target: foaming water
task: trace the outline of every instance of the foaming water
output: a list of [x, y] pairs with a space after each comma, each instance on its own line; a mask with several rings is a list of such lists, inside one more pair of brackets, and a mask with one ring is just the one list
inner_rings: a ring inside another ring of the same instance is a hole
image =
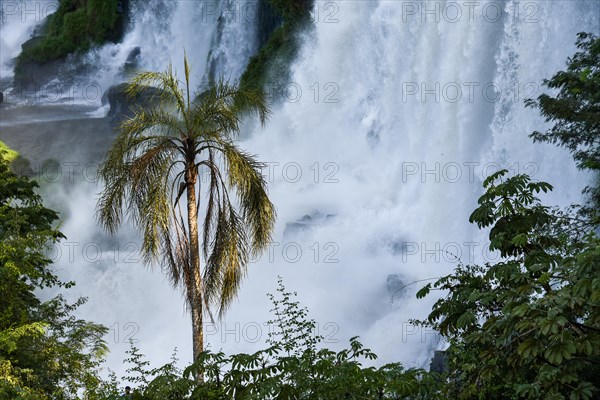
[[[126, 81], [138, 71], [146, 70], [163, 71], [170, 67], [181, 76], [183, 72], [183, 60], [185, 52], [192, 68], [191, 80], [193, 88], [202, 85], [208, 77], [209, 69], [216, 76], [224, 76], [232, 80], [238, 79], [249, 57], [255, 52], [256, 18], [252, 11], [239, 2], [231, 0], [209, 2], [152, 0], [148, 2], [132, 2], [131, 27], [121, 43], [105, 45], [89, 53], [83, 61], [94, 68], [84, 76], [86, 80], [102, 88], [102, 93], [112, 85]], [[139, 48], [139, 53], [132, 64], [133, 68], [125, 68], [129, 58], [130, 62], [134, 50]]]
[[141, 50], [137, 62], [139, 69], [160, 71], [166, 69], [171, 62], [175, 70], [183, 71], [183, 51], [186, 49], [193, 63], [197, 63], [201, 73], [204, 66], [200, 60], [204, 61], [210, 48], [210, 38], [214, 32], [215, 21], [202, 20], [202, 9], [197, 2], [189, 1], [176, 1], [170, 2], [159, 0], [153, 0], [148, 2], [132, 2], [130, 31], [125, 34], [122, 43], [106, 45], [88, 54], [87, 62], [98, 67], [90, 75], [90, 79], [96, 79], [103, 88], [107, 88], [111, 85], [125, 81], [127, 77], [124, 68], [127, 60], [133, 50], [137, 47]]
[[[576, 171], [570, 154], [551, 145], [533, 144], [527, 135], [546, 126], [535, 110], [523, 107], [523, 100], [541, 94], [541, 81], [564, 67], [566, 58], [574, 53], [577, 31], [599, 32], [599, 4], [595, 1], [445, 2], [356, 1], [315, 4], [315, 29], [304, 34], [302, 51], [293, 67], [287, 100], [277, 105], [267, 129], [247, 125], [242, 146], [266, 162], [270, 193], [279, 213], [274, 242], [268, 253], [251, 263], [238, 301], [222, 321], [206, 327], [205, 337], [213, 350], [250, 351], [262, 345], [268, 333], [269, 305], [264, 294], [275, 290], [277, 274], [282, 276], [289, 289], [299, 291], [301, 301], [308, 307], [329, 347], [343, 346], [351, 336], [360, 335], [363, 343], [381, 356], [378, 362], [401, 361], [410, 366], [425, 366], [434, 347], [441, 346], [433, 332], [412, 327], [408, 320], [427, 316], [435, 295], [418, 301], [413, 294], [423, 284], [405, 284], [450, 273], [458, 258], [465, 263], [495, 260], [485, 249], [488, 235], [467, 223], [481, 190], [484, 177], [503, 167], [554, 184], [557, 190], [546, 198], [550, 204], [566, 205], [579, 199], [587, 178]], [[107, 238], [97, 226], [93, 216], [96, 195], [100, 187], [83, 179], [54, 195], [67, 203], [63, 231], [77, 246], [70, 260], [64, 255], [56, 261], [64, 276], [79, 282], [73, 292], [91, 297], [82, 315], [111, 327], [109, 366], [119, 371], [129, 337], [154, 363], [165, 362], [176, 345], [184, 362], [191, 360], [191, 329], [180, 294], [171, 290], [159, 271], [144, 269], [139, 262], [139, 238], [126, 226], [117, 238]], [[99, 79], [113, 80], [133, 47], [141, 46], [141, 67], [162, 70], [171, 60], [179, 72], [184, 47], [195, 66], [197, 83], [206, 75], [205, 63], [212, 48], [222, 73], [240, 74], [254, 43], [251, 29], [230, 17], [217, 41], [218, 20], [199, 24], [208, 13], [195, 2], [166, 2], [155, 0], [138, 10], [135, 25], [122, 44], [106, 46], [90, 54], [100, 67]], [[388, 287], [388, 275], [396, 275], [404, 284]]]
[[[304, 253], [296, 264], [282, 258], [271, 265], [253, 265], [234, 311], [228, 314], [227, 322], [243, 318], [252, 308], [245, 301], [268, 289], [276, 274], [282, 274], [291, 287], [300, 291], [319, 322], [334, 321], [341, 329], [336, 336], [344, 342], [354, 334], [361, 335], [366, 345], [381, 355], [380, 362], [399, 360], [411, 365], [424, 365], [437, 342], [433, 332], [412, 327], [408, 320], [425, 317], [434, 299], [416, 300], [414, 294], [423, 284], [412, 285], [395, 295], [391, 305], [385, 276], [397, 273], [404, 284], [449, 273], [459, 257], [464, 262], [493, 261], [497, 256], [486, 251], [488, 232], [479, 232], [467, 222], [481, 192], [483, 178], [503, 167], [514, 173], [526, 173], [556, 185], [556, 191], [546, 199], [552, 204], [566, 205], [578, 201], [586, 179], [576, 169], [569, 153], [553, 146], [532, 143], [527, 134], [546, 126], [535, 110], [524, 108], [523, 101], [542, 93], [541, 81], [562, 68], [574, 49], [577, 31], [598, 32], [598, 2], [543, 1], [525, 4], [521, 2], [484, 2], [469, 15], [465, 4], [462, 18], [456, 18], [445, 2], [438, 2], [439, 14], [420, 9], [425, 3], [381, 1], [339, 3], [338, 23], [317, 22], [315, 33], [306, 39], [302, 55], [293, 68], [294, 89], [302, 88], [302, 98], [279, 107], [267, 131], [257, 131], [244, 145], [267, 161], [288, 165], [287, 176], [276, 175], [270, 191], [278, 208], [280, 234], [287, 224], [317, 211], [335, 216], [329, 221], [318, 223], [300, 237], [278, 236], [282, 243], [298, 242]], [[338, 247], [337, 263], [315, 262], [312, 246], [318, 242], [323, 256], [330, 241]], [[302, 167], [302, 180], [295, 182], [293, 162]], [[320, 179], [314, 179], [315, 162], [321, 169]], [[335, 169], [335, 180], [323, 180]]]

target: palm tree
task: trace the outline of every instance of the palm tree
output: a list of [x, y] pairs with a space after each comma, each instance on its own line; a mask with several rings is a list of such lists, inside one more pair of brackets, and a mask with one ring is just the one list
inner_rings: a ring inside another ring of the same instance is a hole
[[[234, 142], [243, 116], [258, 116], [263, 126], [270, 111], [261, 93], [245, 90], [222, 81], [210, 85], [209, 89], [192, 98], [190, 91], [190, 68], [184, 56], [185, 82], [181, 82], [171, 68], [164, 72], [142, 72], [133, 79], [127, 90], [128, 95], [136, 97], [149, 86], [157, 87], [161, 93], [154, 106], [136, 109], [134, 116], [124, 122], [99, 171], [105, 185], [98, 202], [98, 220], [110, 234], [114, 234], [126, 215], [143, 234], [142, 254], [145, 263], [159, 262], [173, 285], [183, 290], [192, 317], [194, 361], [203, 350], [203, 313], [212, 317], [211, 309], [217, 306], [220, 318], [237, 295], [249, 258], [263, 251], [269, 244], [276, 214], [266, 192], [266, 183], [261, 173], [263, 166], [251, 155], [239, 149]], [[202, 203], [204, 215], [202, 226], [202, 246], [199, 240], [198, 213], [203, 192], [207, 203]], [[179, 199], [186, 193], [187, 213], [183, 212]], [[201, 251], [206, 261], [201, 271]]]

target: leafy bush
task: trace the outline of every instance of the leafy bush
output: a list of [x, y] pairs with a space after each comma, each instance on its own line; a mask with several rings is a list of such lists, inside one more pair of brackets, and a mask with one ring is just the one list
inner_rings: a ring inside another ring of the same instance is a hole
[[568, 149], [572, 154], [579, 168], [590, 170], [596, 174], [596, 180], [595, 184], [587, 188], [585, 192], [590, 195], [591, 207], [583, 210], [587, 213], [600, 208], [600, 152], [600, 37], [587, 33], [579, 33], [576, 44], [579, 51], [567, 60], [567, 69], [556, 73], [550, 80], [544, 80], [544, 86], [557, 91], [555, 95], [542, 94], [536, 99], [527, 99], [526, 106], [537, 108], [546, 119], [555, 124], [545, 132], [534, 131], [530, 136], [537, 142], [547, 142], [559, 145]]
[[417, 294], [424, 297], [432, 287], [449, 292], [436, 302], [427, 320], [419, 323], [435, 328], [450, 344], [449, 350], [450, 377], [444, 391], [449, 398], [466, 399], [519, 398], [572, 399], [596, 399], [600, 386], [600, 240], [594, 233], [598, 225], [569, 213], [558, 212], [542, 205], [535, 194], [553, 189], [549, 184], [532, 182], [526, 174], [506, 178], [507, 170], [491, 175], [484, 183], [487, 191], [479, 200], [479, 206], [472, 214], [470, 220], [482, 228], [490, 227], [490, 250], [500, 251], [502, 260], [496, 264], [458, 266], [454, 273], [426, 286]]
[[4, 142], [0, 141], [0, 153], [2, 153], [2, 157], [9, 163], [13, 161], [19, 157], [19, 153], [12, 149], [7, 146]]
[[267, 340], [268, 347], [253, 354], [238, 354], [227, 356], [221, 352], [204, 351], [196, 363], [181, 371], [175, 365], [177, 360], [174, 354], [172, 362], [158, 369], [150, 369], [137, 348], [132, 347], [127, 360], [132, 366], [124, 379], [137, 387], [134, 398], [149, 400], [178, 399], [202, 399], [206, 400], [245, 399], [315, 399], [323, 400], [354, 399], [436, 399], [440, 384], [438, 376], [419, 369], [406, 370], [398, 363], [388, 364], [378, 368], [362, 366], [364, 361], [376, 359], [376, 355], [363, 347], [356, 337], [350, 339], [349, 348], [336, 352], [318, 346], [322, 338], [316, 335], [316, 322], [308, 318], [308, 312], [294, 300], [295, 293], [287, 292], [280, 279], [277, 296], [269, 295], [273, 305], [274, 320], [268, 322], [276, 327]]
[[58, 217], [55, 212], [44, 207], [39, 196], [35, 192], [37, 184], [25, 177], [20, 177], [10, 171], [1, 150], [0, 153], [0, 399], [75, 399], [80, 390], [94, 390], [100, 383], [98, 368], [107, 348], [102, 338], [108, 330], [103, 326], [75, 318], [72, 312], [84, 303], [85, 298], [69, 305], [61, 295], [44, 302], [38, 296], [38, 290], [51, 287], [68, 288], [74, 283], [64, 283], [53, 273], [46, 253], [49, 247], [65, 237], [52, 226]]

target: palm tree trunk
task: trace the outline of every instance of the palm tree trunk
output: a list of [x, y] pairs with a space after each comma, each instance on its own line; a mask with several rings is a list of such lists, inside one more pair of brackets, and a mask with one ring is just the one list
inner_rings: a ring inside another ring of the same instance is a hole
[[[192, 281], [188, 289], [190, 296], [190, 306], [192, 317], [193, 341], [193, 360], [196, 361], [199, 355], [203, 350], [203, 315], [202, 292], [202, 284], [200, 270], [199, 241], [198, 236], [197, 207], [195, 187], [197, 179], [197, 173], [193, 159], [187, 163], [185, 176], [187, 193], [187, 200], [188, 216], [190, 263], [191, 269], [189, 279]], [[199, 373], [196, 378], [199, 382], [203, 382], [203, 374]]]

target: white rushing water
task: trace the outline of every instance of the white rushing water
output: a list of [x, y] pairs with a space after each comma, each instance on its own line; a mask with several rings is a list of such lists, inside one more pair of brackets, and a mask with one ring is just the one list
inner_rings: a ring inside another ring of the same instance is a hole
[[[80, 85], [100, 86], [102, 94], [112, 85], [126, 81], [134, 71], [146, 70], [163, 71], [171, 66], [182, 77], [184, 54], [186, 54], [192, 67], [192, 86], [201, 85], [206, 80], [211, 65], [214, 64], [214, 73], [233, 79], [239, 78], [248, 59], [256, 50], [256, 34], [257, 2], [244, 3], [234, 0], [212, 1], [175, 1], [153, 0], [148, 2], [132, 1], [131, 18], [131, 28], [125, 35], [121, 43], [106, 45], [90, 52], [85, 58], [84, 62], [92, 67]], [[135, 61], [135, 68], [128, 72], [124, 67], [136, 47], [141, 51]], [[98, 103], [99, 98], [81, 98], [79, 102]]]
[[123, 67], [134, 48], [140, 48], [140, 53], [136, 61], [140, 70], [165, 70], [171, 64], [181, 77], [183, 70], [183, 56], [185, 50], [194, 66], [195, 82], [200, 83], [217, 23], [218, 14], [211, 12], [212, 7], [207, 7], [208, 2], [151, 0], [146, 2], [132, 0], [131, 19], [131, 29], [125, 34], [122, 43], [106, 45], [89, 53], [86, 60], [90, 64], [96, 66], [86, 78], [98, 83], [104, 91], [111, 85], [125, 81], [127, 77]]
[[[279, 214], [272, 250], [251, 264], [238, 300], [222, 322], [206, 327], [205, 337], [213, 350], [252, 351], [265, 343], [270, 308], [264, 293], [276, 290], [276, 275], [282, 275], [289, 290], [298, 290], [301, 302], [309, 308], [329, 346], [337, 349], [355, 334], [381, 357], [378, 362], [402, 361], [408, 366], [426, 366], [434, 348], [439, 345], [433, 332], [410, 326], [409, 319], [425, 317], [435, 298], [414, 299], [419, 282], [396, 294], [391, 304], [386, 279], [395, 273], [404, 284], [449, 273], [459, 257], [464, 263], [495, 259], [485, 251], [486, 235], [467, 223], [485, 176], [503, 167], [554, 184], [557, 190], [547, 198], [551, 204], [565, 205], [578, 201], [587, 178], [576, 170], [570, 154], [553, 146], [532, 143], [527, 134], [546, 126], [535, 110], [524, 108], [523, 101], [542, 93], [541, 81], [565, 66], [566, 58], [574, 53], [577, 31], [599, 32], [599, 3], [594, 0], [564, 1], [461, 1], [328, 1], [315, 3], [315, 29], [304, 36], [301, 53], [293, 65], [287, 100], [275, 106], [268, 128], [247, 127], [242, 146], [267, 163], [270, 192]], [[151, 272], [136, 262], [139, 242], [127, 227], [117, 239], [104, 238], [93, 219], [96, 185], [80, 185], [69, 194], [69, 217], [62, 229], [76, 246], [71, 261], [64, 256], [57, 262], [69, 278], [79, 282], [74, 292], [91, 297], [84, 316], [111, 327], [109, 366], [121, 373], [127, 338], [137, 339], [137, 346], [155, 363], [166, 362], [173, 347], [178, 346], [183, 362], [191, 359], [191, 327], [180, 294], [172, 291], [158, 270]], [[219, 57], [221, 74], [238, 77], [255, 45], [251, 18], [229, 15], [218, 46], [214, 42], [217, 20], [196, 2], [151, 1], [139, 14], [122, 44], [106, 46], [92, 53], [106, 83], [114, 79], [132, 48], [140, 45], [143, 67], [161, 70], [171, 61], [180, 72], [183, 48], [191, 57], [199, 83], [211, 46]], [[104, 250], [101, 258], [88, 243], [95, 243]]]
[[[300, 58], [293, 67], [293, 89], [290, 101], [277, 110], [269, 129], [256, 133], [245, 145], [266, 160], [280, 163], [270, 190], [278, 206], [280, 225], [316, 211], [337, 216], [316, 227], [299, 240], [304, 256], [298, 263], [276, 262], [268, 267], [254, 266], [240, 296], [241, 302], [228, 316], [233, 321], [241, 318], [251, 308], [243, 303], [271, 282], [278, 272], [299, 290], [320, 321], [333, 321], [341, 327], [338, 338], [345, 340], [353, 333], [361, 335], [366, 345], [381, 355], [381, 361], [399, 360], [420, 365], [426, 362], [435, 338], [430, 331], [411, 328], [408, 320], [425, 316], [433, 299], [415, 300], [414, 293], [422, 284], [412, 285], [406, 295], [386, 305], [385, 275], [398, 274], [405, 283], [450, 272], [456, 254], [465, 262], [495, 259], [484, 250], [487, 236], [468, 224], [468, 216], [475, 207], [483, 178], [502, 167], [553, 183], [557, 190], [548, 198], [552, 203], [565, 205], [579, 200], [584, 178], [574, 167], [570, 155], [550, 145], [533, 144], [527, 134], [546, 125], [534, 110], [523, 107], [523, 99], [541, 94], [541, 81], [559, 70], [574, 51], [576, 32], [584, 30], [598, 32], [599, 5], [595, 1], [485, 2], [358, 2], [319, 3], [320, 11], [315, 33], [307, 38]], [[310, 245], [316, 242], [321, 246], [321, 258], [326, 254], [323, 247], [331, 241], [339, 248], [337, 264], [315, 263]], [[302, 169], [302, 179], [294, 184], [296, 162]], [[320, 177], [315, 179], [313, 165], [319, 165]], [[335, 172], [336, 183], [327, 179], [327, 174]], [[406, 249], [403, 254], [393, 254], [398, 247]], [[282, 177], [287, 162], [289, 177]]]

